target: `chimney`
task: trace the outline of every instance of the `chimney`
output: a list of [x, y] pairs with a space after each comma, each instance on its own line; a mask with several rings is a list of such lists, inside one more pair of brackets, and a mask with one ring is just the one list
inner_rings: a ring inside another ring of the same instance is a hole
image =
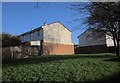
[[45, 22], [44, 25], [45, 27], [47, 24], [47, 22]]
[[33, 30], [33, 28], [30, 29]]

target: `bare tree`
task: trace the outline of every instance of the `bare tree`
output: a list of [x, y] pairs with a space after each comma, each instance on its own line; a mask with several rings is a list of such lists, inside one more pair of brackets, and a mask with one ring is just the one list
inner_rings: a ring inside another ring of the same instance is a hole
[[86, 19], [84, 23], [87, 24], [88, 27], [92, 27], [100, 30], [105, 30], [105, 31], [110, 33], [112, 35], [114, 43], [115, 51], [116, 51], [116, 55], [119, 56], [119, 47], [120, 43], [119, 45], [120, 39], [120, 2], [92, 2], [90, 3], [77, 3], [73, 4], [71, 9], [77, 10], [79, 12], [85, 12], [83, 13], [88, 14], [88, 18], [87, 16]]

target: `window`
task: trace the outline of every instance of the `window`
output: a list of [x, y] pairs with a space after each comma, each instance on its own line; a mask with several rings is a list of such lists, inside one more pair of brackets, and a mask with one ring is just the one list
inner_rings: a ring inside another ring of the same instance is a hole
[[24, 40], [24, 35], [22, 38], [23, 42]]
[[33, 37], [33, 33], [29, 34], [32, 36], [30, 36], [32, 41]]
[[39, 34], [40, 36], [39, 31], [37, 35], [39, 36]]
[[25, 36], [23, 36], [23, 41], [25, 41]]

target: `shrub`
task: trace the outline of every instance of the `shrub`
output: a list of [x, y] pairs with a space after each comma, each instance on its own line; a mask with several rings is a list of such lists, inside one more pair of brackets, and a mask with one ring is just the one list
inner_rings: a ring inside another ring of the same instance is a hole
[[21, 41], [19, 37], [15, 35], [12, 35], [7, 33], [4, 33], [0, 34], [2, 37], [2, 47], [15, 46], [17, 46], [21, 44]]

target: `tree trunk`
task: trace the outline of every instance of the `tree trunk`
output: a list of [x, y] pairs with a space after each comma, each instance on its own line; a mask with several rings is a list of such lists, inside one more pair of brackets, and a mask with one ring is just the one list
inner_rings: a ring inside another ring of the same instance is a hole
[[117, 39], [117, 43], [116, 52], [116, 56], [119, 57], [119, 39]]
[[116, 41], [114, 37], [113, 36], [114, 48], [114, 53], [116, 53], [116, 49], [117, 45], [116, 47]]

